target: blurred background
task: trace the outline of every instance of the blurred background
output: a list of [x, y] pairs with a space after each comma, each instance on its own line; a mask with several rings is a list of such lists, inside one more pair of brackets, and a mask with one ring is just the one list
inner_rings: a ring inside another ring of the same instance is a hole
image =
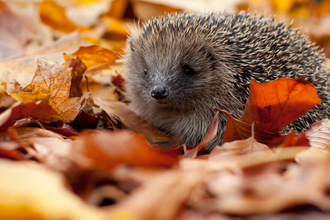
[[270, 16], [276, 15], [276, 20], [286, 19], [289, 24], [292, 20], [294, 28], [301, 27], [302, 33], [306, 32], [310, 39], [318, 45], [323, 48], [327, 56], [330, 57], [330, 0], [192, 0], [104, 0], [11, 0], [0, 1], [0, 59], [24, 54], [28, 51], [51, 43], [63, 36], [78, 29], [83, 38], [94, 44], [99, 44], [104, 47], [114, 50], [120, 50], [124, 47], [129, 28], [129, 26], [136, 25], [155, 16], [160, 16], [167, 12], [178, 12], [182, 11], [195, 12], [220, 11], [224, 10], [231, 11], [249, 10], [254, 13]]

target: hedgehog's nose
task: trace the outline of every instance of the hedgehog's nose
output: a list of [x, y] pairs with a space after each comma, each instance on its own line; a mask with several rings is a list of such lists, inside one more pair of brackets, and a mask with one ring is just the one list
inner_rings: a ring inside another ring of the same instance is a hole
[[158, 85], [154, 87], [151, 92], [151, 96], [155, 99], [157, 99], [157, 100], [166, 98], [169, 94], [169, 92], [167, 88], [168, 87], [166, 87], [162, 85]]

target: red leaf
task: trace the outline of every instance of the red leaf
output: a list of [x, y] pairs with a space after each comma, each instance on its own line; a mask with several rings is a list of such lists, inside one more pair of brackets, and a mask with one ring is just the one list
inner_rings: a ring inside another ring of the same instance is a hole
[[17, 102], [1, 114], [0, 115], [0, 132], [6, 131], [9, 127], [14, 125], [16, 121], [24, 118], [31, 117], [40, 121], [45, 120], [50, 117], [57, 114], [56, 111], [47, 104], [42, 101], [38, 101], [34, 103], [30, 103], [22, 104], [21, 102]]

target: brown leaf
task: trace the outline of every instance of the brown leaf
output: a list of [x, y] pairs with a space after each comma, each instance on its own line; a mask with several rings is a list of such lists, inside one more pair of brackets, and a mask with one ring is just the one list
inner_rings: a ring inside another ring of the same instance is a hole
[[46, 103], [41, 101], [38, 101], [34, 103], [30, 103], [22, 104], [21, 102], [17, 102], [8, 109], [1, 114], [0, 117], [0, 132], [6, 131], [9, 127], [14, 125], [16, 121], [24, 118], [31, 117], [38, 120], [42, 121], [47, 119], [51, 117], [56, 114], [56, 111]]
[[83, 77], [83, 73], [88, 69], [78, 56], [67, 61], [67, 67], [71, 67], [72, 68], [71, 73], [71, 82], [70, 93], [69, 97], [81, 97], [83, 94], [80, 85], [81, 82]]
[[121, 75], [116, 75], [118, 76], [112, 77], [112, 80], [111, 80], [113, 84], [114, 85], [121, 89], [125, 89], [124, 88], [125, 81]]
[[260, 85], [254, 80], [251, 81], [250, 95], [243, 114], [241, 120], [249, 124], [256, 123], [256, 127], [274, 133], [278, 132], [312, 108], [317, 104], [321, 102], [321, 98], [318, 98], [316, 89], [308, 82], [302, 79], [294, 79], [280, 78], [280, 79]]
[[142, 134], [151, 142], [165, 142], [170, 139], [167, 134], [159, 130], [145, 121], [128, 107], [128, 106], [121, 102], [115, 101], [97, 99], [97, 98], [93, 97], [95, 104], [99, 105], [101, 109], [103, 109], [110, 117], [117, 116], [121, 121], [125, 127], [130, 129], [137, 133]]
[[151, 147], [143, 135], [135, 134], [126, 131], [124, 132], [101, 132], [90, 134], [85, 134], [82, 140], [78, 142], [76, 141], [74, 148], [81, 154], [88, 158], [94, 166], [107, 170], [112, 169], [121, 164], [126, 164], [136, 166], [158, 166], [169, 167], [177, 162], [177, 155], [160, 151]]
[[73, 127], [78, 131], [80, 131], [84, 129], [94, 129], [96, 128], [98, 123], [100, 119], [89, 114], [84, 111], [81, 111], [77, 116], [70, 124]]
[[254, 133], [250, 138], [243, 140], [239, 140], [227, 143], [225, 143], [221, 146], [216, 146], [211, 152], [209, 156], [209, 160], [213, 161], [226, 160], [230, 160], [242, 158], [243, 156], [248, 157], [246, 156], [251, 156], [254, 152], [258, 151], [271, 152], [271, 151], [267, 145], [260, 143], [254, 138]]
[[58, 121], [58, 122], [47, 124], [43, 123], [44, 128], [48, 129], [49, 130], [68, 137], [74, 136], [78, 136], [79, 134], [72, 126], [62, 121]]
[[[20, 128], [15, 128], [15, 131], [20, 139], [25, 139], [33, 137], [50, 137], [59, 139], [63, 139], [65, 137], [57, 133], [56, 133], [50, 130], [40, 128], [32, 127], [22, 127]], [[10, 140], [10, 135], [8, 131], [7, 131], [0, 133], [0, 140]]]

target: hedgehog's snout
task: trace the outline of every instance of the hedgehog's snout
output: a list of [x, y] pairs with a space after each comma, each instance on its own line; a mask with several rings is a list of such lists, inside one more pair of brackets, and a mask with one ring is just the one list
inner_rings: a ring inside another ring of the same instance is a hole
[[155, 86], [154, 86], [151, 92], [151, 96], [155, 99], [157, 100], [164, 99], [169, 95], [169, 91], [167, 87], [163, 85], [157, 85]]

